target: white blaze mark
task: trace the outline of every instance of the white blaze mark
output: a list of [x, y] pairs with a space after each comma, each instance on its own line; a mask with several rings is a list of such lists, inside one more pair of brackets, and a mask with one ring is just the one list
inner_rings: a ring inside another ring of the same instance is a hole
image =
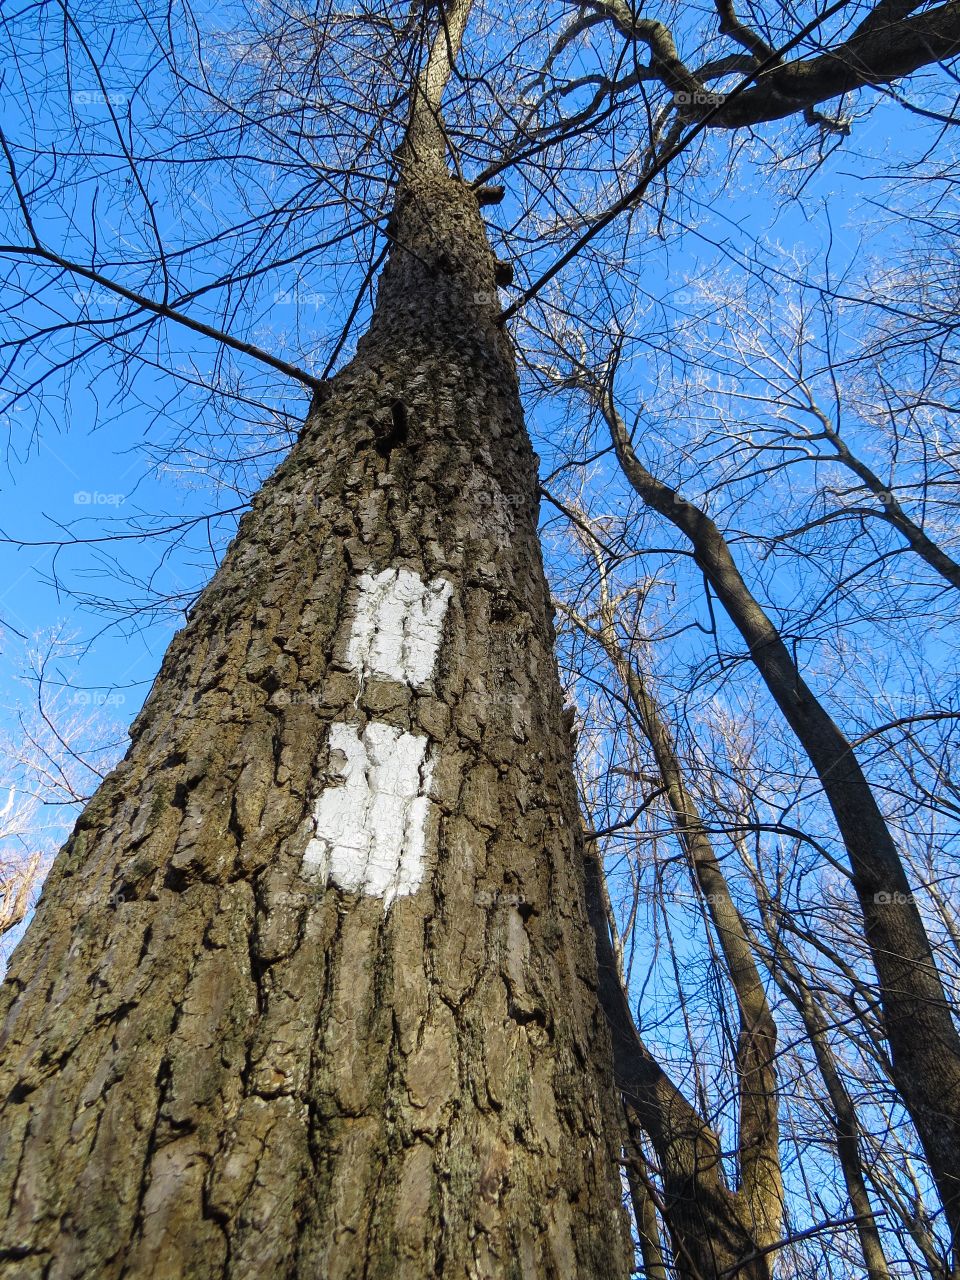
[[314, 814], [315, 832], [303, 855], [303, 873], [337, 883], [342, 889], [385, 898], [385, 908], [398, 896], [414, 893], [423, 879], [425, 828], [430, 802], [428, 796], [433, 761], [426, 760], [427, 739], [378, 722], [368, 723], [361, 737], [355, 724], [333, 723], [330, 738], [331, 761], [339, 777], [339, 785], [329, 786], [317, 799]]
[[387, 569], [375, 575], [365, 574], [359, 578], [360, 594], [346, 655], [347, 661], [362, 675], [370, 674], [416, 687], [423, 684], [432, 674], [441, 637], [443, 622], [452, 591], [452, 585], [441, 577], [426, 583], [413, 571], [405, 569]]

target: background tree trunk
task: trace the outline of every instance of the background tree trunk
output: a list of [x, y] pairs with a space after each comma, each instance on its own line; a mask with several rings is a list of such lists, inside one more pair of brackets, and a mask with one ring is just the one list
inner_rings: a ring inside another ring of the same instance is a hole
[[18, 1277], [411, 1277], [618, 1277], [629, 1271], [608, 1033], [596, 998], [596, 960], [586, 913], [578, 810], [538, 542], [536, 464], [524, 430], [510, 343], [498, 327], [494, 267], [474, 194], [436, 165], [408, 166], [398, 192], [391, 253], [372, 326], [352, 363], [316, 398], [300, 442], [259, 493], [220, 569], [169, 650], [124, 759], [91, 801], [56, 863], [3, 991], [0, 1275]]
[[655, 477], [639, 462], [608, 386], [594, 394], [609, 427], [617, 457], [628, 481], [645, 503], [664, 516], [690, 540], [696, 562], [749, 648], [750, 658], [814, 768], [849, 856], [852, 884], [860, 904], [865, 934], [877, 976], [884, 1030], [889, 1043], [894, 1083], [913, 1121], [930, 1166], [951, 1234], [954, 1271], [960, 1270], [960, 1036], [921, 915], [892, 835], [849, 741], [809, 687], [774, 624], [750, 592], [717, 525], [702, 511]]
[[646, 1047], [637, 1030], [612, 945], [604, 902], [603, 872], [597, 857], [588, 855], [586, 861], [588, 904], [597, 945], [601, 998], [612, 1033], [616, 1075], [635, 1149], [639, 1143], [641, 1131], [649, 1136], [660, 1165], [664, 1193], [663, 1216], [672, 1237], [675, 1273], [684, 1280], [711, 1280], [735, 1274], [743, 1280], [770, 1280], [772, 1253], [757, 1252], [756, 1226], [743, 1199], [729, 1190], [724, 1176], [722, 1148], [716, 1134], [687, 1100]]

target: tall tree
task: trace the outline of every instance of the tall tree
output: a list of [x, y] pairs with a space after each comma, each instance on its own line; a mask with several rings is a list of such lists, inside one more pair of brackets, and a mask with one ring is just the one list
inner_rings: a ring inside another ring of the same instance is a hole
[[474, 191], [448, 172], [439, 103], [467, 20], [469, 0], [448, 7], [415, 92], [399, 168], [389, 254], [372, 323], [353, 361], [317, 395], [299, 442], [260, 493], [220, 569], [169, 650], [124, 759], [90, 802], [49, 877], [29, 936], [17, 952], [3, 996], [2, 1274], [12, 1276], [410, 1276], [625, 1276], [629, 1268], [620, 1190], [615, 1099], [586, 914], [576, 794], [554, 659], [549, 604], [536, 538], [537, 486], [508, 339], [496, 323], [495, 265]]
[[631, 485], [647, 505], [676, 526], [692, 546], [696, 563], [748, 647], [750, 656], [776, 703], [810, 759], [849, 855], [852, 882], [862, 910], [864, 933], [879, 982], [880, 1004], [897, 1088], [917, 1129], [942, 1203], [956, 1251], [960, 1231], [960, 1034], [927, 931], [894, 839], [848, 739], [808, 686], [780, 633], [747, 586], [716, 523], [703, 511], [656, 477], [640, 462], [616, 405], [612, 377], [592, 390], [608, 426], [619, 463]]
[[[123, 206], [143, 214], [115, 260], [92, 193], [89, 244], [55, 247], [33, 210], [70, 189], [69, 169], [97, 156], [96, 138], [69, 154], [2, 142], [19, 228], [1, 248], [27, 330], [3, 347], [19, 403], [44, 383], [20, 356], [75, 340], [62, 365], [117, 349], [131, 362], [171, 364], [148, 343], [167, 322], [307, 385], [315, 395], [301, 440], [258, 496], [219, 572], [171, 649], [126, 758], [86, 810], [53, 875], [5, 996], [9, 1152], [0, 1168], [11, 1274], [315, 1274], [619, 1274], [626, 1267], [617, 1162], [621, 1140], [631, 1175], [645, 1146], [679, 1157], [631, 1186], [647, 1270], [763, 1277], [780, 1246], [773, 1030], [732, 898], [713, 920], [740, 979], [742, 1164], [755, 1163], [753, 1183], [734, 1205], [724, 1177], [724, 1142], [649, 1053], [635, 1058], [647, 1089], [646, 1134], [620, 1134], [596, 986], [620, 1044], [640, 1041], [601, 920], [601, 867], [588, 857], [586, 903], [576, 805], [536, 532], [536, 477], [503, 323], [578, 256], [590, 269], [615, 263], [644, 200], [690, 144], [801, 113], [818, 138], [843, 138], [849, 123], [816, 108], [849, 91], [885, 85], [959, 48], [956, 4], [752, 10], [749, 27], [728, 3], [668, 25], [615, 0], [533, 14], [515, 47], [512, 27], [489, 59], [457, 59], [468, 3], [410, 10], [385, 3], [308, 11], [251, 5], [261, 27], [238, 59], [292, 84], [309, 109], [267, 109], [242, 73], [216, 86], [204, 48], [194, 70], [210, 100], [223, 88], [238, 129], [203, 128], [185, 147], [260, 184], [275, 162], [305, 184], [171, 252], [161, 234], [149, 174], [192, 172], [179, 146], [139, 149], [140, 99], [123, 118], [71, 8], [49, 4], [87, 60], [115, 130], [106, 164], [120, 166]], [[366, 278], [324, 353], [259, 343], [234, 318], [259, 280], [340, 245]], [[496, 288], [511, 272], [491, 254], [479, 209], [503, 193], [485, 184], [503, 172], [518, 178], [504, 240], [544, 242], [550, 265], [531, 254], [523, 296], [499, 316]], [[703, 876], [717, 874], [687, 795], [674, 785], [673, 818]], [[376, 305], [355, 357], [332, 381], [303, 369], [335, 368], [384, 258]], [[76, 324], [32, 311], [66, 279], [81, 290]], [[330, 238], [283, 239], [325, 204], [349, 211]], [[331, 58], [329, 32], [350, 26], [368, 82]], [[218, 360], [214, 389], [235, 407], [245, 401]], [[87, 289], [118, 298], [119, 315], [94, 314]], [[425, 27], [437, 37], [418, 76], [419, 38]], [[659, 1247], [657, 1215], [671, 1226], [674, 1258]], [[602, 948], [598, 975], [587, 916]], [[459, 166], [482, 171], [470, 189]]]
[[564, 610], [571, 623], [606, 654], [632, 718], [648, 746], [682, 847], [712, 923], [726, 975], [735, 996], [739, 1022], [735, 1053], [738, 1088], [738, 1124], [735, 1190], [728, 1188], [718, 1136], [681, 1094], [643, 1042], [636, 1029], [608, 936], [607, 912], [597, 910], [602, 901], [600, 870], [588, 871], [601, 971], [601, 994], [614, 1037], [614, 1055], [626, 1118], [650, 1135], [664, 1176], [664, 1216], [674, 1241], [673, 1253], [678, 1274], [684, 1277], [733, 1273], [767, 1280], [783, 1230], [783, 1185], [780, 1165], [776, 1065], [777, 1031], [754, 955], [750, 934], [734, 903], [718, 855], [686, 781], [670, 731], [640, 667], [632, 663], [621, 642], [602, 542], [586, 521], [581, 519], [597, 569], [598, 597], [595, 624], [571, 610]]

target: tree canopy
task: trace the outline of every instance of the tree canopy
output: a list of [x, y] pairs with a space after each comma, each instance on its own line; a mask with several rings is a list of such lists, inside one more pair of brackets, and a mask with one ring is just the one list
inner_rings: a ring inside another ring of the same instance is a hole
[[[478, 195], [499, 262], [496, 306], [517, 350], [529, 428], [541, 459], [541, 534], [558, 614], [560, 664], [576, 717], [584, 819], [604, 864], [613, 943], [640, 1046], [664, 1071], [690, 1141], [714, 1152], [721, 1189], [780, 1184], [766, 1238], [786, 1274], [955, 1275], [939, 1174], [892, 1041], [878, 930], [899, 911], [922, 924], [955, 1028], [960, 979], [957, 885], [957, 609], [960, 574], [958, 399], [958, 4], [902, 3], [634, 5], [612, 0], [507, 9], [477, 0], [440, 101], [446, 162]], [[70, 760], [100, 744], [42, 698], [124, 694], [127, 717], [262, 481], [294, 442], [310, 403], [351, 357], [371, 318], [378, 275], [398, 230], [391, 214], [412, 104], [437, 29], [456, 47], [460, 6], [92, 3], [44, 0], [5, 11], [0, 336], [7, 477], [41, 494], [0, 517], [8, 586], [0, 605], [9, 662], [37, 628], [68, 614], [87, 640], [85, 665], [64, 649], [45, 655], [38, 713]], [[860, 817], [843, 826], [836, 760], [857, 765], [910, 884], [864, 888], [848, 858]], [[670, 1180], [645, 1115], [633, 1135], [632, 1189], [646, 1275], [677, 1262], [655, 1224], [669, 1218]], [[820, 759], [796, 727], [812, 703], [839, 732], [834, 757]], [[38, 799], [64, 800], [62, 773], [33, 769]]]

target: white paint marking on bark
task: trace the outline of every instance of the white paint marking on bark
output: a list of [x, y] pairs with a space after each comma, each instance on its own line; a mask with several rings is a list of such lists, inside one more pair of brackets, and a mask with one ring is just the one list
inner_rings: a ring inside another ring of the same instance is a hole
[[356, 725], [333, 723], [330, 738], [331, 763], [339, 781], [325, 789], [316, 802], [314, 813], [315, 832], [303, 855], [303, 874], [334, 882], [345, 890], [384, 898], [386, 910], [396, 897], [416, 892], [423, 878], [425, 834], [433, 761], [427, 757], [428, 739], [382, 723], [371, 722], [360, 735]]
[[443, 622], [452, 592], [452, 585], [441, 577], [426, 583], [413, 571], [406, 569], [387, 569], [377, 574], [364, 574], [359, 578], [360, 595], [345, 658], [362, 676], [373, 675], [418, 687], [432, 675], [442, 632]]

